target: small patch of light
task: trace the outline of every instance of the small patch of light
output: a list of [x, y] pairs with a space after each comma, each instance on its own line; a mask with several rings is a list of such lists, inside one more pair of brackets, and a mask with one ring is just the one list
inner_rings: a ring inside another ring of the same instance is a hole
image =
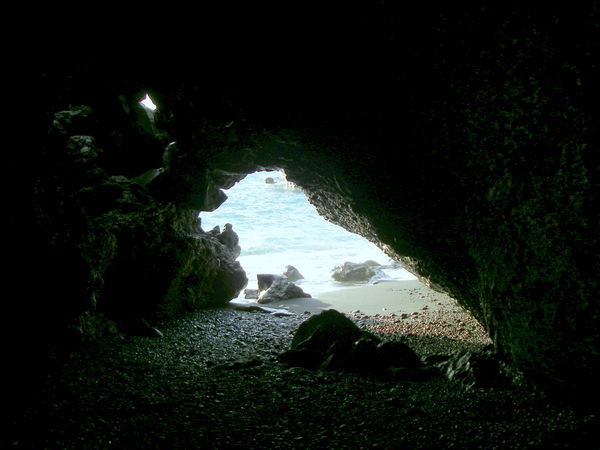
[[154, 111], [158, 108], [157, 107], [147, 93], [146, 95], [140, 102], [142, 105], [151, 110]]

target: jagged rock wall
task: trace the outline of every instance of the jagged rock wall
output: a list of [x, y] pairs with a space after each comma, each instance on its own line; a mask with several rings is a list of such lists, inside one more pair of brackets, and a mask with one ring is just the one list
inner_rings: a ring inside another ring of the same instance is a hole
[[[594, 78], [598, 76], [598, 3], [541, 10], [522, 5], [486, 2], [475, 7], [394, 7], [382, 2], [365, 8], [321, 9], [318, 15], [296, 13], [296, 21], [270, 22], [263, 29], [269, 39], [256, 38], [259, 22], [242, 39], [218, 45], [195, 28], [193, 33], [154, 44], [136, 47], [135, 57], [125, 50], [99, 54], [80, 61], [42, 57], [41, 111], [35, 117], [39, 151], [32, 165], [34, 219], [25, 228], [19, 220], [9, 222], [19, 237], [30, 228], [39, 261], [32, 271], [40, 274], [49, 292], [65, 292], [60, 304], [44, 304], [45, 312], [76, 317], [91, 310], [165, 315], [228, 297], [217, 274], [244, 284], [239, 268], [229, 260], [223, 273], [205, 259], [221, 261], [218, 245], [194, 231], [194, 211], [215, 209], [225, 198], [221, 190], [255, 169], [283, 168], [326, 218], [372, 240], [427, 281], [446, 290], [483, 323], [499, 351], [537, 383], [575, 387], [591, 377], [598, 366], [598, 222], [597, 111]], [[137, 102], [148, 91], [159, 106], [152, 123]], [[248, 49], [268, 49], [272, 40], [281, 43], [276, 59]], [[72, 131], [51, 122], [59, 111], [74, 123]], [[144, 56], [152, 55], [152, 68], [139, 68]], [[18, 261], [21, 249], [17, 246], [10, 253]]]

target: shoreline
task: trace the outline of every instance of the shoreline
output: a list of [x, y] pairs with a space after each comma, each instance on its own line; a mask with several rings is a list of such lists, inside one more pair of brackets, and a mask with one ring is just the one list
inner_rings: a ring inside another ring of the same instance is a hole
[[308, 313], [316, 314], [328, 309], [335, 309], [340, 312], [350, 314], [358, 311], [367, 315], [411, 315], [425, 311], [432, 311], [458, 307], [456, 301], [447, 295], [433, 290], [416, 280], [401, 280], [397, 281], [385, 281], [375, 284], [344, 288], [323, 293], [311, 298], [299, 298], [277, 301], [265, 304], [260, 304], [250, 300], [233, 299], [229, 304], [235, 306], [255, 306], [287, 311], [298, 314]]
[[341, 289], [322, 294], [317, 298], [301, 298], [278, 301], [266, 304], [259, 304], [254, 301], [239, 302], [234, 300], [229, 304], [237, 309], [248, 310], [258, 310], [275, 315], [314, 315], [328, 309], [334, 309], [345, 314], [363, 327], [385, 339], [406, 339], [422, 354], [449, 353], [455, 350], [466, 349], [473, 351], [480, 350], [493, 343], [482, 325], [467, 311], [448, 295], [433, 290], [417, 280], [402, 280], [381, 282], [374, 285], [367, 285]]

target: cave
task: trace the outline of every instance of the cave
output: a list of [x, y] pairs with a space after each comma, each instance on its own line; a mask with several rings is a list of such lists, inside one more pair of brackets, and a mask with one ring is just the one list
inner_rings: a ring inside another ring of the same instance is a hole
[[[426, 284], [454, 298], [490, 334], [494, 352], [529, 391], [580, 405], [594, 393], [599, 360], [598, 307], [598, 116], [597, 100], [599, 2], [539, 9], [513, 2], [472, 6], [398, 7], [379, 1], [368, 6], [293, 8], [274, 22], [257, 9], [204, 13], [201, 26], [182, 16], [164, 17], [162, 37], [147, 42], [138, 34], [118, 33], [99, 43], [92, 27], [80, 40], [66, 24], [52, 42], [41, 41], [28, 60], [37, 81], [26, 89], [36, 97], [22, 146], [8, 155], [8, 225], [4, 338], [9, 348], [4, 357], [8, 407], [17, 412], [37, 395], [35, 387], [59, 357], [138, 332], [140, 327], [225, 305], [247, 282], [243, 268], [197, 228], [198, 213], [218, 209], [228, 188], [248, 174], [260, 170], [284, 170], [289, 180], [301, 187], [322, 217], [372, 241]], [[140, 102], [147, 93], [158, 107], [150, 116]], [[572, 445], [574, 433], [564, 442], [555, 436], [545, 441]]]

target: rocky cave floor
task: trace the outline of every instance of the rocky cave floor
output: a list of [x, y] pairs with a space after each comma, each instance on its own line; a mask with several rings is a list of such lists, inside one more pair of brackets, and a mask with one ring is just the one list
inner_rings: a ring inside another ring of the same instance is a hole
[[[326, 372], [287, 367], [276, 360], [277, 355], [289, 348], [293, 333], [307, 315], [277, 317], [269, 314], [223, 308], [197, 312], [162, 325], [163, 337], [130, 337], [122, 341], [97, 344], [56, 359], [46, 382], [46, 394], [27, 410], [25, 417], [12, 427], [9, 446], [43, 448], [420, 448], [598, 448], [598, 443], [591, 441], [598, 423], [596, 415], [588, 410], [584, 412], [544, 400], [541, 396], [519, 389], [477, 389], [467, 392], [461, 386], [442, 377], [421, 381], [384, 378], [356, 373]], [[371, 317], [355, 314], [353, 318], [360, 327], [377, 333], [385, 339], [399, 339], [398, 332], [410, 334], [405, 341], [421, 355], [450, 352], [455, 349], [480, 350], [486, 343], [485, 335], [473, 320], [458, 310], [442, 310], [405, 319], [393, 317]]]

